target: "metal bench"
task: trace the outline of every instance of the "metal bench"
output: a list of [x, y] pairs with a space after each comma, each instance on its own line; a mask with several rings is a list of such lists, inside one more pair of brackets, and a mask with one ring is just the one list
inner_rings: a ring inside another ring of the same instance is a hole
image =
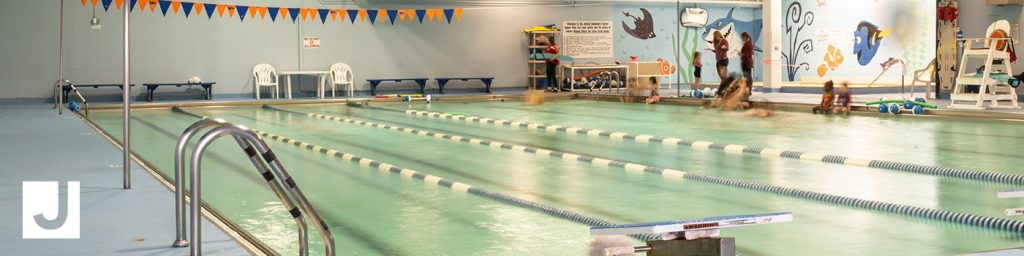
[[179, 87], [186, 86], [190, 87], [195, 86], [201, 86], [205, 91], [207, 100], [212, 100], [212, 86], [217, 83], [213, 82], [206, 82], [194, 83], [187, 82], [183, 83], [148, 83], [142, 84], [147, 87], [147, 101], [153, 102], [154, 98], [154, 93], [157, 88], [161, 86], [174, 86]]
[[451, 80], [469, 81], [472, 80], [479, 80], [484, 83], [485, 87], [485, 93], [491, 93], [491, 84], [494, 79], [493, 77], [452, 77], [450, 78], [434, 78], [437, 80], [439, 88], [439, 93], [444, 95], [444, 88], [447, 83]]
[[416, 82], [419, 88], [420, 93], [425, 96], [425, 89], [426, 83], [429, 78], [400, 78], [398, 79], [366, 79], [370, 83], [371, 89], [371, 95], [376, 95], [376, 89], [381, 82], [394, 82], [399, 83], [405, 81], [412, 81]]
[[[75, 84], [76, 89], [80, 89], [88, 87], [94, 88], [107, 87], [117, 87], [123, 90], [123, 84]], [[61, 86], [62, 94], [63, 92], [63, 98], [61, 99], [68, 99], [69, 92], [73, 89], [69, 86]], [[131, 84], [131, 86], [135, 86], [135, 84]]]

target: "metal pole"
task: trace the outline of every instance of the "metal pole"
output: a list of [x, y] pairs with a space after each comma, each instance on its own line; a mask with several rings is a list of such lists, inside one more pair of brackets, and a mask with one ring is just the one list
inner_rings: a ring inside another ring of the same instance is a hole
[[[680, 56], [685, 54], [679, 46], [682, 44], [681, 31], [680, 27], [682, 26], [680, 18], [681, 16], [681, 4], [679, 0], [676, 0], [676, 13], [675, 17], [676, 21], [676, 36], [675, 36], [678, 40], [673, 42], [674, 45], [672, 46], [678, 54], [676, 54], [676, 65], [678, 66], [676, 74], [677, 78], [677, 83], [679, 83], [677, 86], [677, 99], [682, 97], [681, 91], [682, 79], [681, 80], [682, 66]], [[693, 90], [693, 86], [691, 84], [691, 90]]]
[[60, 72], [58, 83], [55, 92], [57, 96], [55, 96], [55, 108], [58, 109], [58, 114], [62, 116], [62, 103], [63, 99], [62, 96], [63, 92], [64, 70], [63, 71], [64, 63], [64, 50], [63, 46], [64, 40], [63, 41], [64, 29], [64, 0], [60, 0], [59, 39], [59, 74]]
[[123, 22], [123, 44], [124, 55], [123, 63], [124, 67], [123, 76], [124, 81], [123, 90], [123, 138], [123, 189], [131, 189], [131, 183], [130, 170], [131, 168], [130, 153], [130, 93], [131, 89], [130, 84], [130, 12], [130, 6], [123, 6], [124, 13]]

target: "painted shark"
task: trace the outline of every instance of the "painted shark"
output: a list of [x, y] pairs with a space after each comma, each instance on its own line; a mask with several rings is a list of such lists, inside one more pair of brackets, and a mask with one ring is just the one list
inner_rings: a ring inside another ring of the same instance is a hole
[[738, 56], [742, 46], [742, 42], [739, 35], [743, 32], [747, 32], [751, 36], [754, 45], [755, 51], [761, 51], [758, 43], [760, 38], [763, 20], [759, 19], [751, 21], [741, 21], [733, 18], [735, 7], [730, 9], [725, 18], [715, 20], [707, 25], [702, 36], [706, 42], [708, 51], [713, 49], [713, 35], [715, 31], [720, 31], [729, 43], [730, 48], [728, 55], [730, 58]]

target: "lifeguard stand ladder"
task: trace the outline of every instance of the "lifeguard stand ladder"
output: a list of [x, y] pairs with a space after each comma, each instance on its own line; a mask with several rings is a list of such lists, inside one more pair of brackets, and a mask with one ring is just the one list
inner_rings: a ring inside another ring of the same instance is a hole
[[[1009, 33], [1010, 29], [1009, 21], [1001, 20], [990, 25], [987, 31], [988, 38], [962, 39], [965, 45], [963, 54], [955, 84], [951, 97], [950, 108], [974, 109], [985, 109], [984, 102], [990, 101], [990, 108], [1020, 108], [1016, 91], [1005, 79], [1009, 79], [1013, 72], [1010, 64], [1010, 54], [1008, 50], [1013, 41]], [[966, 67], [968, 60], [984, 58], [984, 68], [978, 73], [965, 73], [972, 68]], [[985, 48], [974, 48], [973, 44], [984, 41]], [[1006, 37], [993, 37], [993, 32], [1002, 33]], [[1010, 101], [1010, 105], [1000, 105], [998, 101]], [[996, 65], [1000, 66], [1002, 72], [994, 73]], [[967, 90], [967, 86], [977, 86], [977, 90]]]

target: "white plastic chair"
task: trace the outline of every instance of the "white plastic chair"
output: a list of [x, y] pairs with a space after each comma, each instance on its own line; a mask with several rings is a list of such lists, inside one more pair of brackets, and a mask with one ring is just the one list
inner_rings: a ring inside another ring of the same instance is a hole
[[342, 63], [334, 63], [330, 68], [330, 76], [331, 80], [332, 98], [335, 97], [335, 92], [337, 88], [337, 85], [347, 85], [348, 87], [346, 91], [348, 93], [348, 97], [352, 97], [354, 90], [354, 76], [352, 70], [348, 64]]
[[255, 96], [258, 101], [260, 98], [260, 87], [273, 87], [273, 98], [278, 98], [279, 92], [278, 78], [276, 70], [274, 67], [268, 64], [257, 64], [253, 69], [253, 80], [255, 84], [254, 89]]

